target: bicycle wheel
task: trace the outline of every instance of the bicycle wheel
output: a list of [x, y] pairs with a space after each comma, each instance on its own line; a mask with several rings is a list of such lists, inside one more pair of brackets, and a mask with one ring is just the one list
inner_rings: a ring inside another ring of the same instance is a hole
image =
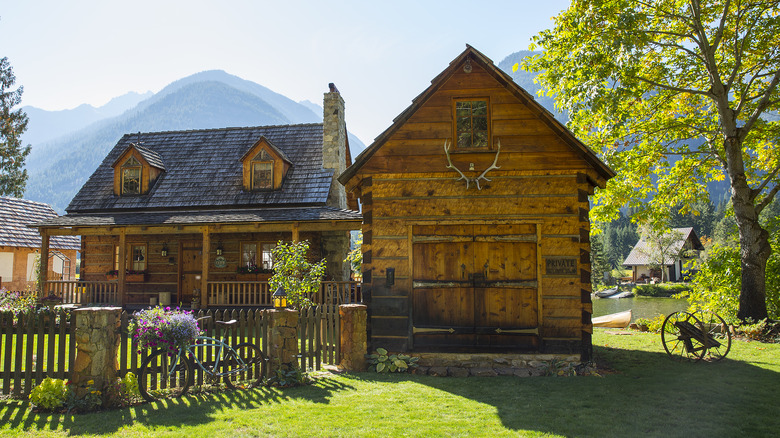
[[176, 355], [170, 356], [168, 350], [162, 349], [156, 351], [146, 358], [141, 367], [138, 379], [139, 391], [144, 399], [151, 402], [165, 398], [182, 396], [186, 394], [190, 385], [191, 367], [190, 362], [184, 355], [177, 362]]
[[[226, 361], [229, 369], [224, 377], [225, 385], [232, 389], [257, 387], [261, 382], [264, 376], [265, 357], [261, 350], [255, 345], [250, 343], [242, 343], [235, 346], [235, 353], [229, 351]], [[236, 359], [236, 354], [241, 360]]]

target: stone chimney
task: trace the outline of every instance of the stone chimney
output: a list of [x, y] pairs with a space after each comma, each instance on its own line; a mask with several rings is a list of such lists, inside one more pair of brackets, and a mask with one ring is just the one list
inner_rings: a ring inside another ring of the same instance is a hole
[[334, 173], [327, 205], [343, 209], [347, 209], [346, 192], [343, 186], [337, 179], [346, 169], [346, 155], [347, 135], [344, 112], [345, 106], [344, 101], [334, 83], [329, 83], [329, 92], [324, 94], [323, 140], [322, 167], [326, 169], [334, 169]]

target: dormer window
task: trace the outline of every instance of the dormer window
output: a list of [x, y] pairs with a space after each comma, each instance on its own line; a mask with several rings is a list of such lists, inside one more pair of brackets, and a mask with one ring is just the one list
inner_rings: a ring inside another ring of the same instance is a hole
[[470, 99], [458, 99], [454, 101], [455, 129], [455, 137], [457, 140], [457, 148], [470, 149], [488, 148], [489, 144], [489, 101], [485, 98], [472, 98]]
[[119, 156], [112, 165], [114, 172], [114, 194], [120, 196], [134, 196], [147, 194], [165, 170], [165, 167], [161, 156], [155, 151], [141, 145], [131, 143]]
[[263, 149], [255, 156], [251, 162], [251, 186], [252, 190], [270, 190], [274, 188], [274, 161], [267, 151]]
[[141, 186], [142, 166], [140, 162], [132, 156], [121, 165], [121, 195], [137, 195], [141, 193]]
[[243, 170], [243, 186], [245, 191], [261, 191], [276, 190], [280, 188], [287, 172], [293, 165], [283, 152], [267, 139], [261, 136], [259, 140], [245, 153], [241, 159]]

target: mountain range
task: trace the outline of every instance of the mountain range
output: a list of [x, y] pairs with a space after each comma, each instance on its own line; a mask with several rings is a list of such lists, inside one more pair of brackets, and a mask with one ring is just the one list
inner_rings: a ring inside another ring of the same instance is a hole
[[[29, 107], [24, 108], [31, 120], [23, 139], [34, 146], [26, 161], [29, 177], [25, 198], [50, 204], [57, 212], [62, 213], [74, 195], [119, 139], [125, 133], [307, 123], [318, 123], [322, 121], [322, 108], [308, 101], [298, 103], [263, 86], [220, 71], [205, 71], [173, 82], [156, 94], [130, 93], [112, 100], [109, 104], [99, 108], [83, 105], [71, 110], [59, 111], [47, 111]], [[356, 136], [349, 134], [351, 153], [354, 158], [365, 146]]]

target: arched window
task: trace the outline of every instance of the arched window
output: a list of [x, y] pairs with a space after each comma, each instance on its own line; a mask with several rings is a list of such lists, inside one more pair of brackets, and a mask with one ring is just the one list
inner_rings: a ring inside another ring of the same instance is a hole
[[132, 156], [122, 164], [121, 171], [121, 195], [138, 195], [141, 191], [141, 186], [142, 166], [140, 162]]

